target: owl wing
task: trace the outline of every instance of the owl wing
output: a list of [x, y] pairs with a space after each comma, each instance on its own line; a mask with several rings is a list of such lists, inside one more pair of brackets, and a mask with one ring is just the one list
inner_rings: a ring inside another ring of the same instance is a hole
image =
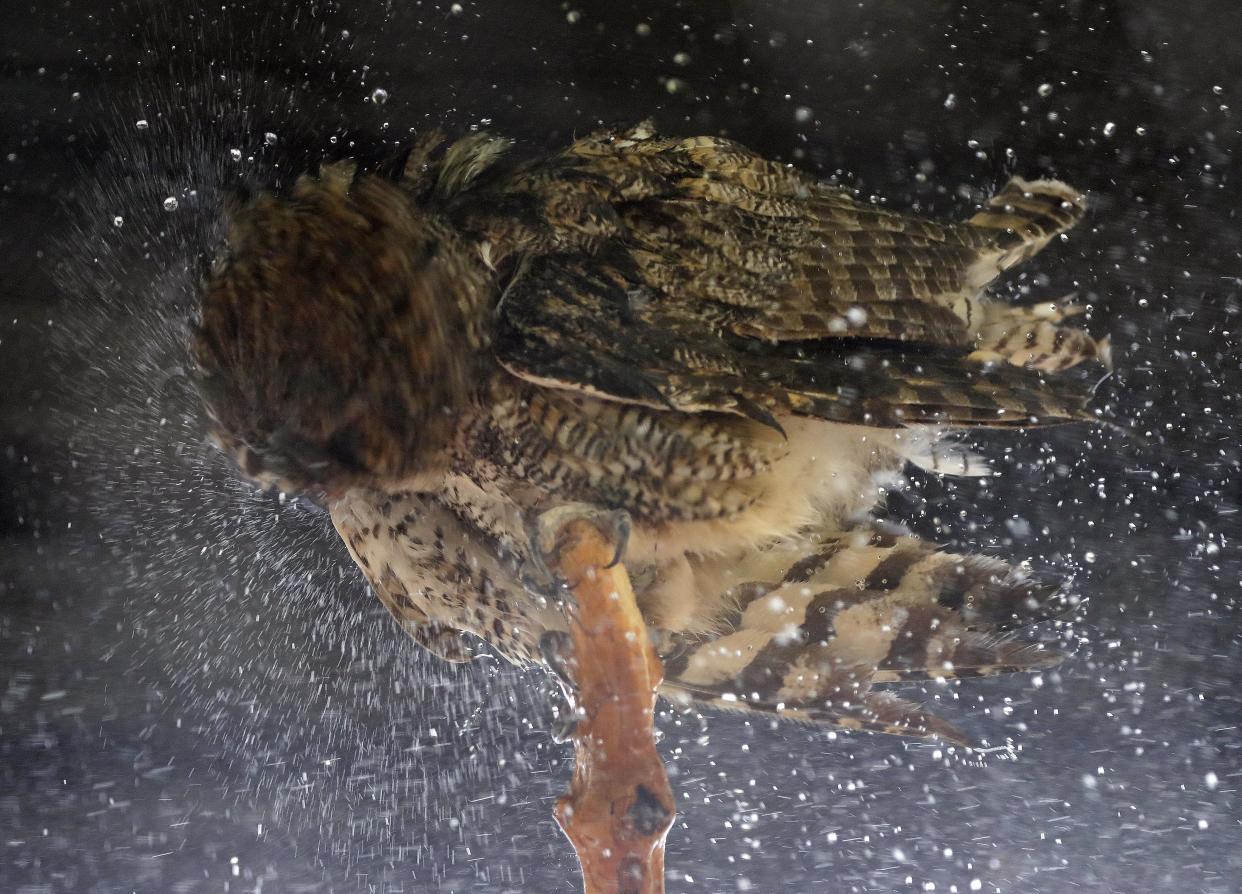
[[527, 256], [501, 299], [496, 354], [511, 373], [540, 384], [686, 412], [723, 411], [768, 421], [788, 411], [837, 421], [891, 426], [918, 422], [993, 427], [1084, 419], [1088, 388], [1077, 379], [1044, 377], [1038, 370], [971, 358], [988, 307], [979, 297], [980, 289], [1003, 270], [1034, 253], [1082, 216], [1083, 198], [1062, 183], [1014, 181], [967, 223], [940, 223], [887, 212], [719, 139], [662, 140], [641, 127], [624, 134], [592, 136], [573, 145], [557, 163], [559, 196], [542, 198], [544, 208], [572, 208], [574, 220], [610, 221], [610, 230], [598, 225], [589, 242]]

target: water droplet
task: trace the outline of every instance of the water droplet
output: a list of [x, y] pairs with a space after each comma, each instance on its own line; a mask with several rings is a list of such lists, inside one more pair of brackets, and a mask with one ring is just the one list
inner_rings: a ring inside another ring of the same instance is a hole
[[581, 15], [580, 11], [574, 10], [567, 11], [566, 18], [567, 22], [571, 24], [577, 24], [581, 19]]
[[796, 121], [800, 123], [806, 123], [811, 121], [813, 116], [813, 112], [811, 108], [806, 106], [797, 106], [794, 115]]
[[1038, 86], [1037, 91], [1038, 95], [1042, 97], [1049, 97], [1053, 92], [1053, 86], [1049, 83], [1043, 83]]
[[389, 95], [386, 89], [376, 87], [372, 92], [370, 98], [372, 102], [378, 105], [381, 105], [387, 102]]
[[178, 206], [178, 201], [174, 196], [170, 196], [165, 198], [162, 204], [163, 209], [167, 212], [171, 212], [177, 210]]
[[264, 135], [264, 141], [265, 145], [270, 146], [275, 145], [278, 139], [277, 134], [273, 132], [266, 132]]
[[351, 36], [351, 32], [348, 30], [342, 30], [340, 35], [343, 40], [348, 40]]
[[71, 95], [71, 100], [76, 102], [80, 100], [81, 96], [80, 92], [75, 91]]
[[124, 218], [120, 215], [114, 216], [112, 221], [114, 226], [118, 228], [124, 226]]
[[943, 104], [945, 109], [950, 110], [954, 109], [957, 104], [957, 99], [955, 93], [949, 93], [946, 97]]
[[685, 81], [679, 78], [669, 77], [665, 83], [666, 91], [670, 94], [675, 94], [684, 90], [687, 85]]
[[236, 148], [232, 148], [234, 149], [230, 149], [229, 154], [232, 161], [236, 162], [240, 162], [243, 154], [241, 150]]
[[1116, 131], [1116, 124], [1112, 121], [1105, 123], [1102, 133], [1106, 136], [1112, 136]]
[[135, 122], [135, 126], [138, 130], [143, 131], [149, 129], [149, 122], [145, 119], [139, 119]]
[[463, 6], [459, 3], [453, 3], [450, 7], [450, 13], [453, 15], [461, 15], [463, 12]]
[[1219, 779], [1216, 773], [1208, 771], [1205, 775], [1205, 785], [1210, 790], [1215, 790], [1219, 784]]
[[652, 30], [650, 24], [643, 22], [645, 23], [638, 23], [635, 28], [636, 34], [641, 37], [645, 37], [650, 35]]
[[681, 66], [686, 66], [690, 64], [691, 58], [689, 54], [683, 51], [674, 54], [673, 59], [674, 64]]

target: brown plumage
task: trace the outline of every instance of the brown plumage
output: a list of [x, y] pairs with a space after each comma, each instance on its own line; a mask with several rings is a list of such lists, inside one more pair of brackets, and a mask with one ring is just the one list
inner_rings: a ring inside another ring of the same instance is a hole
[[981, 471], [978, 461], [940, 441], [953, 428], [1061, 423], [1085, 418], [1086, 390], [1077, 380], [1046, 375], [1087, 359], [1107, 360], [1106, 346], [1061, 324], [1070, 307], [1017, 308], [989, 301], [981, 292], [999, 273], [1035, 253], [1083, 215], [1084, 198], [1060, 182], [1015, 180], [966, 223], [935, 222], [882, 210], [719, 138], [664, 139], [644, 124], [625, 132], [594, 134], [549, 157], [512, 161], [507, 141], [477, 133], [451, 144], [434, 135], [415, 146], [398, 177], [359, 172], [347, 162], [299, 180], [289, 197], [264, 196], [231, 212], [229, 247], [207, 280], [195, 352], [215, 433], [249, 476], [290, 489], [326, 493], [335, 524], [386, 606], [424, 645], [447, 658], [470, 657], [470, 633], [517, 661], [538, 660], [543, 636], [564, 628], [564, 616], [532, 573], [525, 530], [533, 514], [570, 502], [628, 511], [635, 526], [626, 556], [646, 619], [659, 634], [669, 666], [668, 694], [863, 728], [958, 737], [954, 729], [871, 684], [1043, 666], [1051, 653], [1013, 642], [997, 631], [1044, 618], [1059, 604], [1056, 590], [994, 560], [943, 554], [911, 538], [885, 538], [856, 522], [877, 501], [877, 480], [911, 462], [958, 475]]

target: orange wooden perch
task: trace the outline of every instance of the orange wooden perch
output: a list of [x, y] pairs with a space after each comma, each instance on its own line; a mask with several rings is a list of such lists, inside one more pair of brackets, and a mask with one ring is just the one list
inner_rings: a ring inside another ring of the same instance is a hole
[[585, 894], [664, 894], [664, 840], [675, 816], [672, 792], [655, 744], [653, 723], [656, 690], [662, 679], [662, 664], [653, 651], [624, 564], [612, 564], [617, 547], [592, 522], [576, 517], [559, 528], [549, 558], [576, 598], [577, 612], [570, 625], [574, 652], [572, 675], [582, 716], [575, 730], [576, 764], [571, 789], [556, 805], [556, 818], [576, 850], [583, 872]]

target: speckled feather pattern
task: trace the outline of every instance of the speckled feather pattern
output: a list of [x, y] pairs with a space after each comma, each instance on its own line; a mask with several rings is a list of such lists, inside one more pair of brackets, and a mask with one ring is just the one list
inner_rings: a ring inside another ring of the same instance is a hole
[[1084, 197], [1060, 182], [1013, 180], [968, 221], [936, 222], [881, 209], [718, 137], [664, 138], [644, 126], [585, 137], [556, 154], [514, 159], [508, 141], [479, 132], [453, 143], [434, 133], [418, 141], [394, 178], [338, 164], [300, 180], [290, 196], [265, 195], [233, 211], [229, 246], [208, 278], [194, 350], [215, 435], [253, 478], [326, 495], [338, 531], [384, 603], [419, 643], [448, 660], [469, 658], [479, 639], [515, 662], [539, 661], [539, 637], [566, 624], [555, 590], [532, 578], [526, 531], [536, 513], [570, 502], [627, 510], [635, 523], [626, 558], [643, 611], [668, 661], [667, 695], [844, 726], [962, 740], [950, 725], [873, 685], [1042, 667], [1056, 657], [1004, 632], [1055, 614], [1058, 590], [996, 560], [946, 554], [912, 538], [881, 535], [857, 523], [906, 462], [972, 475], [971, 456], [943, 460], [937, 441], [957, 428], [1051, 424], [1087, 418], [1085, 387], [1056, 373], [1083, 360], [1107, 360], [1107, 347], [1067, 324], [1069, 305], [1018, 308], [987, 299], [983, 287], [1073, 225], [1085, 211]]

